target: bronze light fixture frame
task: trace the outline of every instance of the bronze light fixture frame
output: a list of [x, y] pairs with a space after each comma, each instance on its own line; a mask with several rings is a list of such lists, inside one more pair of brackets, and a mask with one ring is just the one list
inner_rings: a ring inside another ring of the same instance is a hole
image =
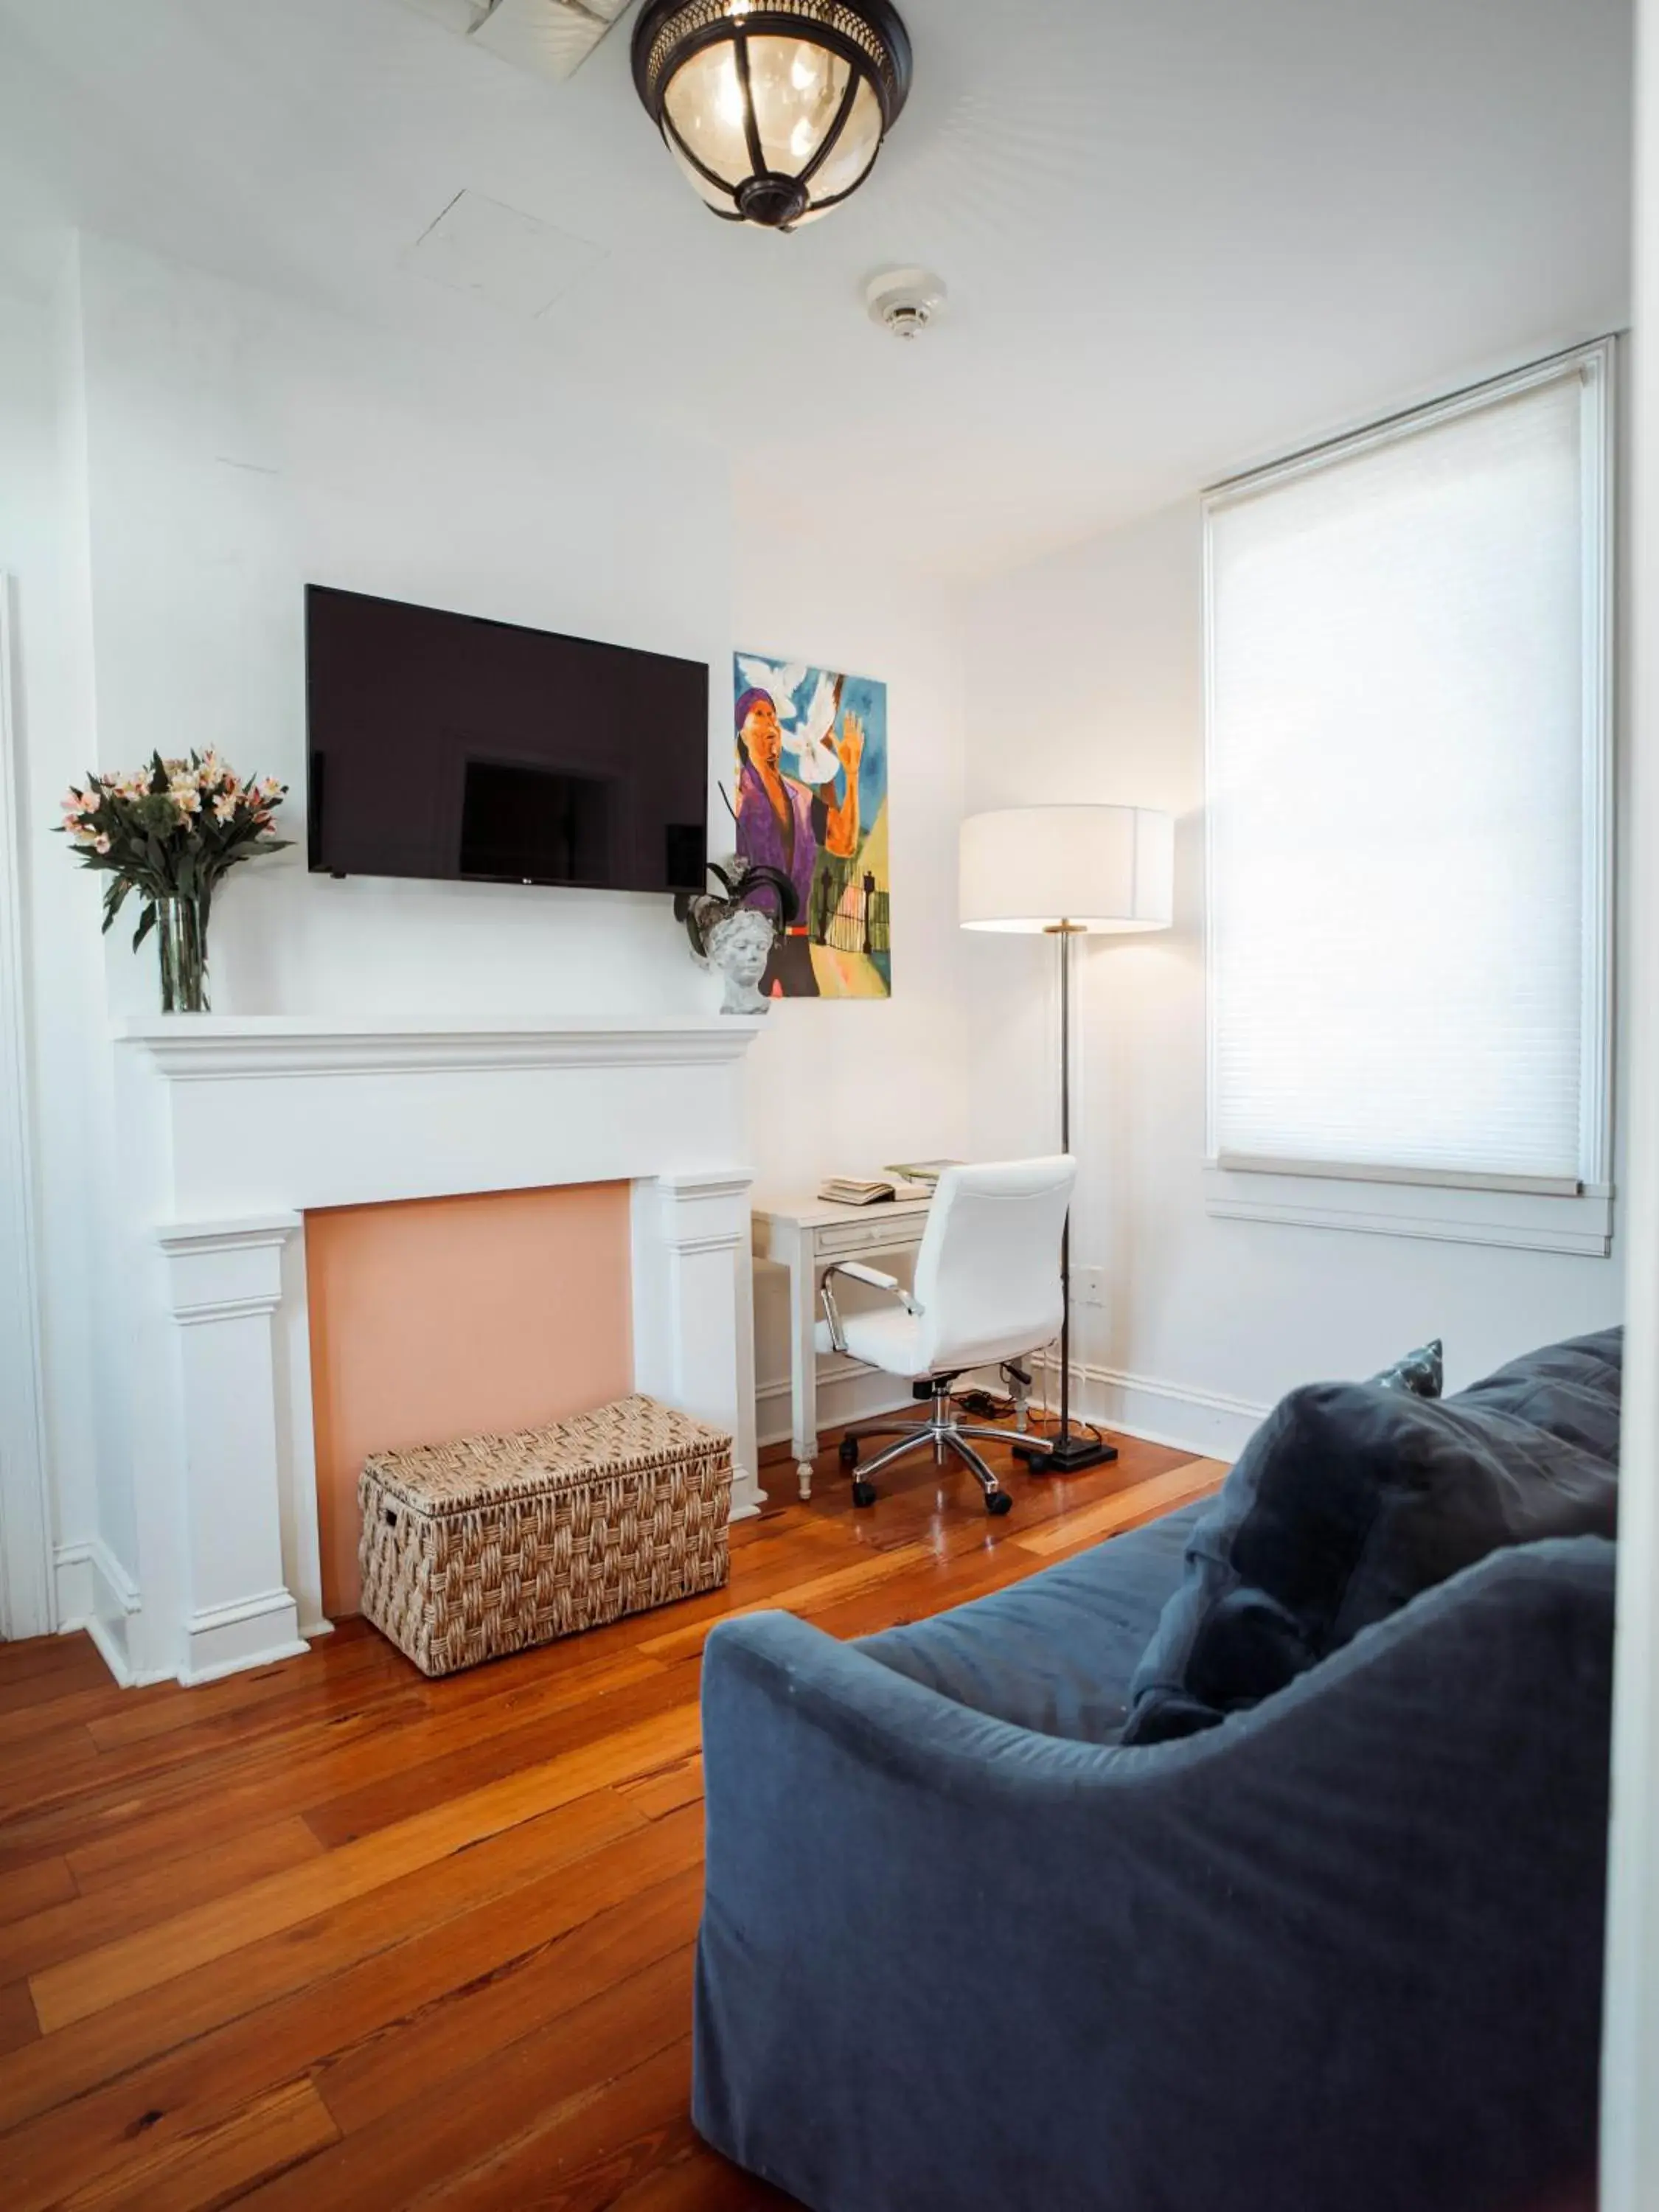
[[[905, 26], [889, 0], [648, 0], [636, 24], [632, 44], [633, 71], [639, 96], [665, 142], [714, 190], [732, 198], [732, 210], [709, 207], [717, 218], [787, 231], [805, 217], [843, 203], [866, 181], [910, 91], [913, 52]], [[813, 44], [851, 64], [846, 91], [830, 129], [809, 161], [796, 173], [770, 170], [764, 159], [750, 67], [749, 40], [763, 37], [789, 37]], [[748, 173], [732, 179], [719, 175], [687, 145], [668, 114], [666, 92], [678, 71], [697, 53], [719, 44], [730, 46], [744, 103], [743, 129], [749, 157]], [[852, 185], [822, 200], [812, 198], [811, 185], [842, 141], [862, 82], [869, 82], [879, 105], [883, 131], [870, 163]]]

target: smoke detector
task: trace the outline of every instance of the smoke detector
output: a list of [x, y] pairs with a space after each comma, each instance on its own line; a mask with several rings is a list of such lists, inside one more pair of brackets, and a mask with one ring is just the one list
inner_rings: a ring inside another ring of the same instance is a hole
[[906, 267], [885, 270], [871, 279], [866, 289], [866, 301], [871, 320], [902, 338], [911, 341], [927, 329], [944, 311], [948, 297], [947, 287], [942, 278], [921, 268]]

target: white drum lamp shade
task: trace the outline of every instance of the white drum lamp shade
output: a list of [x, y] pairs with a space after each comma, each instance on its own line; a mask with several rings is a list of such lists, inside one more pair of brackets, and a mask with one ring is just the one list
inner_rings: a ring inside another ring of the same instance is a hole
[[1169, 928], [1173, 920], [1174, 817], [1165, 811], [1126, 805], [1088, 805], [1023, 807], [978, 814], [963, 822], [960, 846], [960, 919], [963, 927], [990, 932], [1040, 933], [1066, 925], [1075, 933], [1130, 933]]

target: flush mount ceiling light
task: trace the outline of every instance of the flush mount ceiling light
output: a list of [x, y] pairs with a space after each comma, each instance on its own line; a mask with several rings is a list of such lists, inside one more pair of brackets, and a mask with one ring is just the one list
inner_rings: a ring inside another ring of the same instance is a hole
[[633, 36], [633, 67], [640, 97], [693, 187], [722, 219], [789, 231], [843, 202], [864, 182], [909, 92], [912, 52], [903, 24], [887, 0], [648, 0]]

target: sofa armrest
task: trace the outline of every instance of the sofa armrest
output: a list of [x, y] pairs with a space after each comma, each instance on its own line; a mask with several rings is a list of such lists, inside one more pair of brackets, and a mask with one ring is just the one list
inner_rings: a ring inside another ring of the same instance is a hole
[[704, 1665], [709, 1881], [698, 1978], [696, 2119], [713, 2142], [824, 2212], [922, 2207], [1206, 2207], [1471, 2212], [1569, 2168], [1594, 2138], [1612, 1614], [1612, 1547], [1589, 1540], [1499, 1553], [1367, 1635], [1266, 1705], [1188, 1741], [1129, 1751], [1034, 1735], [963, 1708], [786, 1615], [753, 1615], [714, 1632]]

